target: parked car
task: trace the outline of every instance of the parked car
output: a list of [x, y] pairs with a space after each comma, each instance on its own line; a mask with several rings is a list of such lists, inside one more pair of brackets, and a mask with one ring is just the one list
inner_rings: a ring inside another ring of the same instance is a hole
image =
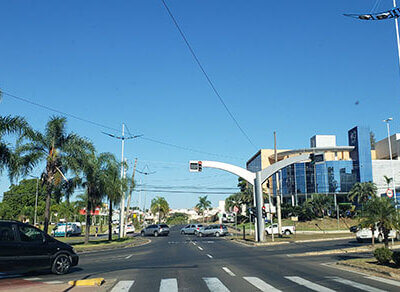
[[169, 228], [168, 225], [164, 224], [152, 224], [154, 225], [150, 225], [141, 230], [141, 236], [152, 235], [153, 235], [156, 237], [160, 235], [163, 235], [168, 236], [169, 232]]
[[[135, 231], [135, 228], [133, 224], [129, 224], [125, 226], [125, 230], [127, 234], [132, 233], [136, 232]], [[117, 227], [114, 227], [112, 232], [114, 233], [112, 234], [119, 234], [119, 226], [115, 226]]]
[[76, 266], [79, 260], [78, 256], [70, 245], [59, 241], [46, 234], [42, 231], [30, 225], [18, 221], [0, 220], [0, 272], [25, 272], [49, 269], [54, 273], [59, 275], [64, 274], [69, 272], [71, 267]]
[[204, 226], [201, 224], [189, 224], [181, 229], [181, 233], [182, 235], [189, 234], [195, 234]]
[[355, 233], [360, 230], [360, 226], [359, 225], [356, 225], [352, 226], [349, 228], [350, 232]]
[[[265, 228], [266, 234], [268, 235], [273, 233], [274, 234], [278, 234], [278, 224], [273, 224]], [[289, 235], [294, 233], [295, 231], [295, 226], [282, 226], [282, 234]]]
[[223, 213], [222, 216], [222, 222], [225, 223], [234, 223], [235, 221], [236, 214], [234, 213]]
[[228, 230], [226, 225], [220, 224], [212, 224], [214, 225], [204, 226], [198, 230], [200, 231], [197, 232], [197, 236], [201, 237], [206, 236], [214, 236], [218, 237], [220, 236], [224, 236], [228, 234]]
[[[371, 240], [372, 238], [372, 233], [371, 229], [367, 228], [363, 228], [356, 232], [356, 238], [358, 242], [362, 242], [365, 240]], [[383, 232], [377, 229], [374, 232], [374, 238], [379, 242], [383, 242], [384, 238]], [[400, 240], [400, 234], [398, 231], [394, 230], [390, 230], [389, 235], [389, 237], [390, 239], [394, 238], [398, 240]]]
[[66, 230], [67, 228], [67, 233], [66, 235], [67, 237], [72, 236], [77, 236], [81, 235], [82, 232], [80, 226], [75, 223], [65, 223], [58, 223], [56, 227], [52, 230], [51, 234], [55, 237], [64, 237], [65, 235]]

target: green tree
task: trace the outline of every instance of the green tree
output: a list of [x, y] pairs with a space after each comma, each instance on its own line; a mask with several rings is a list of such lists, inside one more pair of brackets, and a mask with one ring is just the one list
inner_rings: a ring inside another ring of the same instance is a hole
[[167, 201], [166, 201], [164, 197], [157, 197], [153, 199], [152, 198], [151, 205], [150, 209], [153, 215], [154, 214], [158, 213], [158, 222], [160, 223], [162, 219], [166, 217], [166, 216], [169, 212], [169, 205]]
[[188, 221], [188, 215], [183, 213], [173, 213], [167, 220], [167, 224], [172, 225], [182, 224], [186, 224]]
[[389, 177], [385, 175], [384, 174], [384, 178], [387, 185], [387, 188], [390, 188], [390, 183], [392, 182], [393, 178]]
[[[17, 160], [22, 159], [17, 155], [15, 154], [11, 146], [8, 142], [4, 141], [4, 136], [12, 134], [16, 134], [20, 136], [24, 134], [30, 130], [28, 123], [26, 122], [24, 118], [17, 116], [13, 117], [9, 115], [7, 116], [0, 116], [0, 175], [4, 169], [7, 169], [11, 180], [21, 172], [21, 171], [26, 173], [26, 169], [25, 169], [17, 164]], [[0, 92], [0, 99], [1, 97], [1, 90]]]
[[372, 234], [372, 246], [374, 246], [375, 242], [375, 237], [376, 225], [379, 220], [379, 205], [381, 204], [380, 199], [376, 198], [374, 198], [370, 200], [366, 203], [365, 213], [364, 211], [363, 217], [360, 218], [360, 226], [363, 228], [368, 228], [371, 230]]
[[72, 165], [74, 159], [81, 153], [89, 150], [94, 151], [93, 145], [88, 141], [73, 133], [67, 134], [66, 126], [67, 118], [54, 116], [47, 122], [44, 133], [37, 131], [29, 131], [27, 134], [29, 141], [17, 147], [16, 154], [26, 158], [18, 163], [25, 168], [30, 169], [42, 162], [45, 162], [45, 169], [42, 175], [42, 181], [45, 185], [47, 190], [46, 197], [46, 202], [44, 224], [44, 232], [48, 233], [48, 228], [50, 216], [50, 210], [52, 194], [56, 186], [60, 184], [68, 170]]
[[209, 196], [205, 196], [201, 197], [200, 195], [199, 200], [199, 201], [195, 206], [199, 213], [203, 215], [203, 223], [204, 221], [204, 211], [209, 208], [211, 207], [211, 202], [206, 198]]
[[369, 182], [363, 182], [361, 183], [359, 182], [354, 184], [354, 185], [349, 192], [348, 195], [349, 200], [354, 201], [356, 201], [363, 206], [370, 198], [375, 198], [377, 193], [377, 188], [375, 183]]
[[333, 200], [331, 196], [324, 194], [314, 194], [311, 199], [309, 199], [306, 203], [313, 207], [312, 208], [317, 217], [324, 217], [325, 214], [327, 210], [331, 208], [333, 204]]

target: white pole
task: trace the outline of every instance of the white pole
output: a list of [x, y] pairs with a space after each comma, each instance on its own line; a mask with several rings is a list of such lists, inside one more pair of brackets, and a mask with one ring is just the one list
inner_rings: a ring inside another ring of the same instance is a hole
[[[125, 199], [125, 195], [123, 192], [120, 205], [120, 219], [119, 238], [123, 237], [124, 233], [124, 219]], [[124, 175], [124, 124], [122, 124], [122, 141], [121, 160], [121, 179], [123, 179]]]
[[395, 202], [395, 206], [397, 210], [397, 199], [395, 185], [395, 180], [393, 164], [392, 159], [391, 141], [390, 138], [390, 130], [389, 121], [393, 120], [391, 119], [393, 118], [389, 118], [385, 120], [383, 121], [385, 121], [387, 125], [388, 141], [389, 152], [390, 160], [390, 164], [392, 172], [392, 173], [393, 193]]
[[36, 178], [37, 182], [36, 191], [35, 208], [34, 219], [34, 226], [36, 226], [37, 222], [37, 210], [38, 194], [38, 186], [39, 180], [40, 179]]
[[[398, 53], [399, 63], [399, 67], [400, 65], [400, 42], [399, 31], [398, 22], [398, 18], [395, 18], [395, 25], [396, 31], [397, 43]], [[393, 0], [393, 5], [395, 9], [397, 5], [396, 4], [396, 0]]]

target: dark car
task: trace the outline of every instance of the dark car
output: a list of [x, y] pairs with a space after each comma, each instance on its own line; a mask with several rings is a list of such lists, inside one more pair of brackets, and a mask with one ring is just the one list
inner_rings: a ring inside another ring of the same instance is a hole
[[156, 237], [160, 235], [163, 235], [168, 236], [169, 232], [169, 228], [168, 225], [164, 224], [154, 224], [146, 227], [141, 231], [141, 236], [149, 235], [153, 235]]
[[70, 245], [59, 241], [46, 234], [42, 231], [30, 225], [15, 221], [0, 220], [0, 272], [24, 272], [50, 269], [53, 273], [61, 275], [69, 272], [70, 268], [77, 265], [79, 260], [78, 256]]

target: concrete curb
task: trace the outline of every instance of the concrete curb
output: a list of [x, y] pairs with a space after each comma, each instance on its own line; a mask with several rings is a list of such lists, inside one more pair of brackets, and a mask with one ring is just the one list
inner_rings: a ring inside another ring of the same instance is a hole
[[395, 273], [384, 271], [377, 269], [366, 267], [362, 267], [355, 264], [343, 262], [337, 262], [336, 265], [343, 266], [349, 268], [366, 272], [371, 272], [385, 276], [393, 278], [397, 280], [400, 280], [400, 275]]
[[302, 243], [313, 242], [333, 241], [338, 240], [349, 239], [353, 239], [353, 237], [341, 237], [337, 238], [317, 239], [304, 240], [288, 241], [283, 241], [269, 242], [259, 243], [247, 241], [245, 241], [242, 239], [229, 239], [233, 242], [243, 245], [251, 247], [264, 246], [270, 246], [286, 244]]

